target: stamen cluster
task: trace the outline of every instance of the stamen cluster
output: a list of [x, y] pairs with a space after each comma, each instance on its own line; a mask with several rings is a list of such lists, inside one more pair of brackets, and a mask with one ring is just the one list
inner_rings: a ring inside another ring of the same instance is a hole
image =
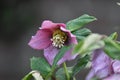
[[55, 30], [53, 34], [53, 38], [50, 40], [54, 42], [51, 44], [55, 47], [59, 48], [63, 47], [65, 42], [67, 38], [66, 34], [64, 34], [66, 33], [62, 31], [58, 29], [56, 30]]

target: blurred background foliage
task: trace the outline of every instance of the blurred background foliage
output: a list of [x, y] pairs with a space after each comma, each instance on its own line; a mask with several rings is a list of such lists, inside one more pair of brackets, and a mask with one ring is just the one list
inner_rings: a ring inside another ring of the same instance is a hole
[[[95, 16], [98, 20], [89, 24], [89, 25], [85, 26], [90, 29], [94, 32], [96, 32], [102, 34], [110, 34], [117, 31], [120, 36], [120, 7], [115, 3], [119, 1], [120, 0], [74, 0], [76, 1], [70, 0], [22, 0], [0, 0], [0, 26], [0, 80], [19, 80], [26, 74], [30, 71], [30, 67], [29, 59], [33, 56], [41, 56], [42, 51], [38, 51], [34, 50], [27, 45], [32, 35], [34, 35], [36, 31], [41, 24], [43, 20], [47, 20], [45, 19], [51, 20], [55, 22], [63, 22], [65, 23], [70, 20], [78, 17], [83, 14], [87, 14]], [[88, 68], [87, 70], [83, 70], [78, 76], [79, 80], [84, 80], [84, 78], [88, 72]]]

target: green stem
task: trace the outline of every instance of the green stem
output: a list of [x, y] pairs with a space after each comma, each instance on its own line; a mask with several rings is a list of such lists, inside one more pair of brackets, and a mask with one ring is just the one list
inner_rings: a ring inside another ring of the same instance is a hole
[[68, 80], [70, 80], [70, 76], [67, 69], [66, 64], [64, 61], [63, 65], [64, 69], [67, 79]]

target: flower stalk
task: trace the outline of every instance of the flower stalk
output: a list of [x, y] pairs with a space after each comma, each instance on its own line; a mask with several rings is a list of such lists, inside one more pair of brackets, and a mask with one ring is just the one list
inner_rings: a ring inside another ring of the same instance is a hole
[[64, 61], [63, 65], [66, 76], [67, 80], [70, 80], [70, 76], [67, 69], [66, 63]]

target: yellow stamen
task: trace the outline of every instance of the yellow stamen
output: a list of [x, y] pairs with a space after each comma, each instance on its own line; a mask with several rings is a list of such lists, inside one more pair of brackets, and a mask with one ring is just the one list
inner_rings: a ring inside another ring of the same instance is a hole
[[60, 47], [64, 46], [65, 40], [66, 42], [67, 37], [66, 33], [60, 30], [61, 29], [56, 29], [53, 34], [53, 36], [51, 40], [53, 41], [52, 45], [55, 47], [62, 48]]

